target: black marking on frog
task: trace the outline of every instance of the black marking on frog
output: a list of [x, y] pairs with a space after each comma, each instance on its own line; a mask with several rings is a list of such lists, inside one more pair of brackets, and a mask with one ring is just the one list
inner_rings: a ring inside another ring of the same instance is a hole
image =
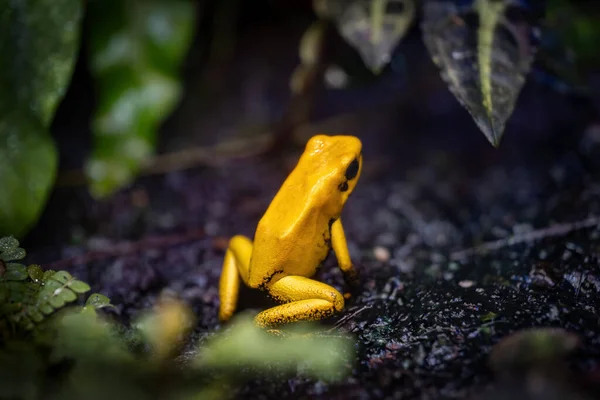
[[259, 285], [259, 289], [264, 290], [266, 290], [268, 285], [274, 277], [276, 275], [284, 272], [283, 268], [282, 270], [277, 270], [270, 274], [270, 275], [263, 278], [263, 282]]
[[343, 181], [338, 187], [338, 189], [340, 192], [344, 192], [348, 191], [349, 187], [347, 181]]

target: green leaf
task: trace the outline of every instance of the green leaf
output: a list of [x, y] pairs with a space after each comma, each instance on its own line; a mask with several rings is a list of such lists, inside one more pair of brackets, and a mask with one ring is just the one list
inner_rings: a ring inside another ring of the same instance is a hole
[[90, 306], [97, 309], [109, 306], [111, 306], [110, 301], [110, 300], [107, 296], [97, 293], [92, 293], [88, 298], [86, 302], [86, 306]]
[[27, 269], [28, 276], [36, 283], [42, 280], [43, 278], [44, 273], [40, 266], [38, 265], [30, 265]]
[[40, 305], [39, 310], [43, 313], [47, 315], [53, 314], [54, 310], [49, 304], [45, 303], [44, 303]]
[[0, 99], [0, 188], [2, 192], [0, 199], [0, 234], [13, 233], [21, 238], [38, 218], [54, 180], [57, 163], [57, 155], [52, 140], [43, 127], [34, 119], [18, 110], [12, 109], [1, 103], [6, 99]]
[[47, 270], [43, 272], [45, 273], [44, 274], [42, 279], [45, 281], [51, 278], [56, 272], [57, 271], [51, 270]]
[[81, 0], [25, 0], [8, 2], [3, 0], [0, 15], [0, 57], [2, 64], [0, 75], [0, 191], [0, 235], [10, 233], [18, 237], [23, 236], [37, 219], [45, 203], [54, 180], [57, 166], [57, 157], [54, 144], [47, 130], [59, 102], [63, 96], [69, 83], [78, 47], [79, 27], [82, 11]]
[[9, 261], [14, 261], [23, 259], [26, 255], [26, 251], [22, 248], [16, 247], [18, 248], [13, 248], [0, 253], [0, 259], [1, 259], [8, 262]]
[[66, 271], [59, 271], [52, 275], [52, 279], [59, 282], [63, 284], [66, 284], [74, 278]]
[[12, 236], [6, 236], [0, 238], [0, 251], [5, 251], [19, 246], [19, 241], [15, 238]]
[[[48, 301], [54, 308], [59, 308], [65, 305], [65, 300], [61, 297], [62, 296], [56, 295], [49, 298]], [[61, 290], [66, 290], [64, 289], [63, 289]]]
[[93, 117], [92, 128], [94, 135], [94, 152], [85, 169], [90, 182], [90, 192], [97, 197], [104, 197], [132, 181], [143, 163], [154, 151], [157, 130], [164, 119], [169, 115], [180, 98], [181, 88], [178, 77], [180, 65], [191, 41], [195, 15], [192, 0], [135, 0], [124, 2], [120, 0], [107, 0], [89, 4], [91, 19], [89, 54], [91, 69], [96, 85], [98, 105]]
[[41, 322], [44, 318], [44, 317], [38, 310], [34, 309], [30, 309], [28, 312], [28, 314], [34, 322]]
[[28, 276], [25, 266], [17, 264], [13, 264], [17, 266], [12, 268], [11, 268], [9, 263], [7, 270], [3, 276], [3, 279], [11, 281], [16, 281], [25, 280]]
[[[3, 99], [15, 105], [19, 105], [24, 110], [29, 110], [45, 127], [49, 125], [59, 102], [65, 93], [73, 70], [75, 57], [79, 47], [80, 23], [82, 15], [82, 2], [78, 0], [22, 0], [15, 2], [3, 1], [0, 23], [0, 56], [3, 61], [1, 81], [10, 86], [12, 97]], [[3, 97], [10, 94], [2, 93]]]
[[90, 286], [86, 283], [78, 280], [74, 280], [69, 286], [70, 289], [77, 293], [84, 293], [89, 291], [90, 290]]
[[[424, 42], [434, 62], [441, 70], [442, 77], [458, 100], [469, 112], [478, 126], [491, 144], [497, 147], [504, 132], [506, 122], [513, 112], [516, 101], [531, 67], [536, 48], [531, 39], [533, 27], [524, 21], [510, 22], [505, 14], [508, 6], [508, 1], [475, 0], [473, 8], [461, 8], [453, 2], [433, 0], [425, 3], [422, 26]], [[471, 19], [479, 20], [475, 27], [470, 23]]]
[[63, 300], [66, 302], [71, 302], [76, 300], [77, 296], [75, 292], [69, 288], [63, 288], [58, 294], [61, 298]]

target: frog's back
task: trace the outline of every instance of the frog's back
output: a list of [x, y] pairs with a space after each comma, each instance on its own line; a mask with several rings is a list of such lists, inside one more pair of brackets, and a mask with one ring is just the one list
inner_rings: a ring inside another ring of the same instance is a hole
[[254, 239], [253, 251], [247, 283], [252, 287], [258, 287], [287, 275], [296, 275], [311, 277], [327, 256], [331, 248], [331, 224], [339, 217], [344, 204], [356, 181], [356, 177], [359, 173], [359, 159], [361, 155], [361, 144], [357, 138], [349, 136], [333, 136], [317, 135], [310, 139], [297, 165], [284, 182], [258, 224]]
[[311, 195], [313, 187], [304, 187], [301, 180], [294, 176], [294, 171], [284, 183], [258, 224], [255, 235], [249, 277], [249, 286], [259, 286], [267, 281], [280, 278], [287, 275], [299, 275], [309, 277], [315, 273], [318, 266], [324, 261], [331, 248], [329, 223], [330, 217], [324, 214], [318, 199]]

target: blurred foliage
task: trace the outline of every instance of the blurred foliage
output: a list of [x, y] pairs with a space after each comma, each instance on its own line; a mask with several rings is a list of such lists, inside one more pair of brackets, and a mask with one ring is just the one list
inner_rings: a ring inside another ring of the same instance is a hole
[[92, 125], [94, 137], [94, 151], [86, 167], [86, 172], [90, 182], [90, 190], [93, 195], [100, 197], [106, 196], [132, 181], [144, 161], [154, 152], [158, 126], [172, 111], [181, 96], [181, 85], [179, 81], [179, 69], [192, 38], [195, 14], [192, 0], [106, 0], [89, 2], [89, 12], [91, 19], [89, 42], [90, 68], [95, 81], [98, 103]]
[[521, 370], [525, 368], [530, 368], [536, 365], [547, 365], [563, 359], [568, 355], [574, 352], [581, 344], [581, 338], [576, 334], [560, 328], [543, 327], [541, 328], [531, 328], [518, 331], [504, 338], [494, 346], [490, 355], [489, 360], [490, 367], [496, 372]]
[[331, 382], [341, 379], [352, 369], [350, 360], [354, 359], [354, 343], [350, 337], [320, 336], [311, 325], [282, 337], [270, 335], [255, 325], [252, 319], [242, 314], [223, 332], [201, 342], [192, 333], [196, 318], [188, 306], [172, 298], [161, 298], [153, 309], [142, 314], [127, 328], [97, 310], [112, 306], [108, 298], [100, 294], [91, 294], [83, 306], [75, 302], [78, 294], [90, 291], [87, 284], [75, 279], [65, 271], [44, 271], [38, 266], [26, 267], [13, 261], [23, 259], [25, 252], [14, 237], [0, 238], [0, 373], [0, 398], [21, 399], [89, 399], [126, 398], [130, 400], [160, 399], [219, 399], [231, 397], [238, 382], [265, 374], [280, 377], [301, 375]]
[[597, 68], [600, 64], [600, 54], [597, 48], [597, 42], [600, 37], [600, 8], [597, 3], [591, 2], [588, 3], [584, 2], [578, 4], [568, 0], [548, 0], [548, 8], [546, 16], [546, 25], [555, 33], [557, 38], [565, 48], [570, 49], [577, 60], [578, 67], [583, 69], [592, 68]]
[[53, 116], [70, 80], [79, 43], [79, 26], [82, 14], [82, 3], [77, 0], [26, 0], [18, 1], [0, 0], [0, 58], [2, 65], [0, 76], [0, 192], [0, 236], [11, 233], [22, 236], [38, 218], [54, 181], [57, 167], [57, 154], [48, 131]]
[[[130, 182], [142, 162], [154, 151], [157, 127], [172, 111], [180, 96], [179, 68], [191, 41], [195, 16], [192, 0], [126, 0], [87, 2], [91, 23], [89, 35], [91, 67], [96, 82], [98, 105], [93, 124], [95, 147], [86, 168], [92, 194], [104, 196]], [[80, 42], [83, 3], [78, 0], [30, 0], [18, 1], [0, 0], [0, 59], [4, 62], [0, 76], [0, 215], [0, 235], [12, 233], [21, 238], [36, 221], [43, 208], [54, 182], [57, 166], [56, 148], [48, 132], [56, 110], [69, 85]]]

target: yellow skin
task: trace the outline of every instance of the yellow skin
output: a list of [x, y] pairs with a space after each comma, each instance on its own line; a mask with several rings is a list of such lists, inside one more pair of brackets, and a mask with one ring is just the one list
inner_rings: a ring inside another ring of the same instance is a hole
[[261, 327], [270, 328], [297, 321], [320, 320], [342, 310], [344, 306], [344, 296], [334, 288], [311, 278], [326, 259], [331, 249], [335, 252], [339, 266], [348, 281], [355, 282], [357, 276], [350, 258], [340, 215], [346, 202], [356, 185], [362, 169], [362, 144], [358, 138], [351, 136], [335, 136], [317, 135], [310, 139], [297, 165], [284, 182], [257, 226], [254, 243], [247, 237], [238, 235], [231, 238], [225, 255], [220, 282], [220, 304], [219, 319], [226, 322], [235, 312], [239, 291], [240, 279], [248, 286], [266, 291], [277, 301], [284, 304], [259, 312], [254, 321]]

